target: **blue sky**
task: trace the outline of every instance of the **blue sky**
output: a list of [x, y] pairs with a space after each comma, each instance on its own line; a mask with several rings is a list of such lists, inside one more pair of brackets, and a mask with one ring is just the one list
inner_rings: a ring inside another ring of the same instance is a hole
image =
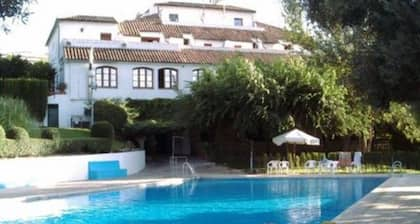
[[[113, 16], [119, 21], [134, 18], [137, 13], [143, 12], [157, 2], [165, 2], [170, 0], [120, 0], [116, 1], [102, 0], [37, 0], [37, 2], [32, 4], [30, 8], [32, 13], [27, 24], [15, 24], [11, 26], [12, 31], [7, 34], [0, 32], [0, 53], [17, 53], [35, 55], [45, 54], [47, 50], [45, 46], [45, 42], [56, 18], [81, 14], [86, 15]], [[280, 0], [221, 0], [222, 3], [240, 6], [255, 9], [257, 12], [256, 18], [260, 21], [279, 26], [283, 26], [283, 21]], [[184, 0], [192, 2], [208, 3], [208, 0]], [[183, 1], [181, 0], [172, 0], [175, 1]]]

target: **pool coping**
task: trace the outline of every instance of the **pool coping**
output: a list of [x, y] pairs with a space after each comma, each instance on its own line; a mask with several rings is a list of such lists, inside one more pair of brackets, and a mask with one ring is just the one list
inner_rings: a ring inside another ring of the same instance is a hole
[[383, 183], [348, 208], [333, 219], [331, 223], [342, 224], [350, 224], [354, 223], [363, 224], [402, 223], [404, 224], [419, 223], [420, 215], [420, 198], [419, 194], [420, 190], [420, 175], [416, 174], [403, 174], [399, 175], [394, 175], [389, 178]]

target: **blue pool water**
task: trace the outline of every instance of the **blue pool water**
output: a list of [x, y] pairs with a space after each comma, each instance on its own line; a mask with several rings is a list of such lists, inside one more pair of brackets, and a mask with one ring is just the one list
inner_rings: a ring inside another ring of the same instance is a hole
[[[308, 178], [254, 179], [204, 179], [196, 181], [190, 181], [178, 186], [152, 187], [127, 189], [118, 191], [97, 193], [72, 197], [30, 202], [22, 205], [7, 206], [10, 211], [0, 211], [0, 222], [5, 223], [111, 223], [119, 224], [128, 223], [155, 224], [208, 224], [212, 223], [247, 224], [321, 223], [323, 221], [332, 219], [366, 194], [383, 182], [386, 178], [369, 178]], [[6, 217], [1, 218], [2, 214], [7, 214]]]

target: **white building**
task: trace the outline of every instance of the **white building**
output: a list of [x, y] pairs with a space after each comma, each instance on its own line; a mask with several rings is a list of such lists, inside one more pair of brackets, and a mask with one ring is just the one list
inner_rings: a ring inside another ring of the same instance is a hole
[[65, 83], [67, 87], [65, 92], [56, 93], [48, 98], [48, 111], [45, 124], [49, 126], [69, 127], [79, 125], [81, 121], [90, 121], [90, 113], [86, 109], [91, 98], [95, 100], [107, 98], [136, 99], [175, 98], [180, 91], [188, 91], [189, 83], [198, 79], [200, 74], [200, 68], [220, 62], [224, 59], [239, 54], [250, 59], [271, 60], [282, 55], [292, 53], [294, 46], [284, 41], [284, 33], [281, 29], [255, 21], [255, 11], [235, 6], [173, 2], [155, 4], [153, 8], [133, 20], [118, 22], [112, 17], [78, 16], [57, 19], [47, 40], [50, 62], [57, 72], [56, 84]]

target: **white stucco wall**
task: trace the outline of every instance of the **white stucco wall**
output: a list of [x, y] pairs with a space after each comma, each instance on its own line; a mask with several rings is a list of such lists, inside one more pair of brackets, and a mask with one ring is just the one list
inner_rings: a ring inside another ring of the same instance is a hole
[[[118, 88], [97, 88], [93, 93], [94, 100], [109, 99], [125, 99], [129, 98], [134, 99], [174, 98], [178, 96], [179, 92], [189, 92], [189, 84], [192, 80], [193, 70], [203, 67], [202, 65], [180, 64], [161, 64], [118, 62], [112, 63], [95, 63], [94, 68], [102, 66], [111, 66], [118, 69]], [[76, 116], [83, 116], [87, 101], [88, 69], [87, 62], [67, 62], [64, 67], [65, 79], [67, 86], [66, 94], [62, 95], [53, 95], [48, 98], [48, 104], [58, 104], [59, 108], [59, 127], [71, 127], [71, 117]], [[133, 88], [132, 83], [132, 69], [137, 67], [147, 67], [153, 69], [153, 89], [141, 89]], [[161, 68], [173, 68], [178, 70], [178, 85], [179, 91], [171, 89], [158, 89], [158, 70]], [[43, 124], [47, 125], [48, 116]]]
[[30, 158], [2, 159], [0, 161], [0, 182], [8, 187], [12, 187], [30, 185], [37, 185], [50, 184], [58, 182], [82, 180], [88, 180], [88, 161], [103, 161], [118, 160], [122, 169], [127, 169], [128, 176], [141, 171], [145, 168], [145, 151], [133, 151], [131, 152], [100, 154], [88, 155], [66, 156], [36, 157]]
[[[118, 32], [118, 25], [116, 24], [108, 23], [86, 22], [66, 21], [62, 21], [59, 23], [60, 39], [83, 39], [100, 40], [100, 33], [112, 33], [112, 39], [115, 40], [119, 39]], [[80, 30], [83, 29], [83, 31]]]
[[[242, 28], [254, 28], [254, 14], [250, 13], [233, 11], [227, 11], [211, 9], [199, 9], [180, 7], [163, 6], [159, 6], [161, 18], [163, 24], [184, 24], [182, 25], [210, 26], [234, 27], [234, 18], [243, 18], [243, 24]], [[178, 14], [179, 22], [175, 23], [169, 20], [169, 14]]]

